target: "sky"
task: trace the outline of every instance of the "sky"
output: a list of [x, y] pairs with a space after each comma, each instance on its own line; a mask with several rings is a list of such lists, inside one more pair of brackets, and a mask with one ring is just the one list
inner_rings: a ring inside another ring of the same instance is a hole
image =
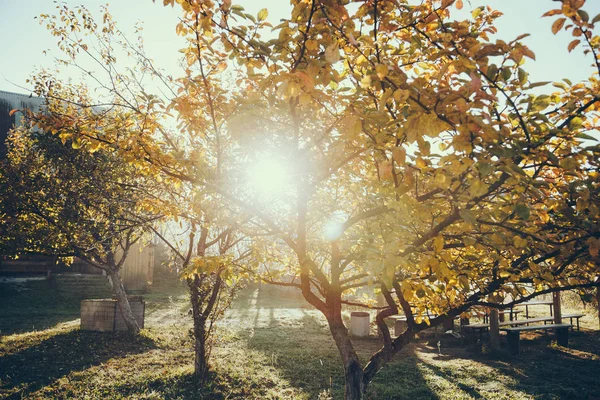
[[[523, 41], [536, 53], [536, 62], [528, 61], [525, 69], [529, 72], [531, 81], [548, 81], [566, 78], [576, 81], [589, 77], [593, 71], [590, 57], [581, 55], [581, 46], [570, 55], [566, 48], [572, 37], [564, 32], [554, 35], [549, 30], [555, 17], [541, 18], [542, 14], [559, 4], [550, 0], [464, 0], [464, 9], [456, 15], [460, 16], [480, 5], [487, 4], [505, 13], [497, 22], [498, 38], [509, 41], [523, 32], [532, 34]], [[0, 59], [0, 90], [22, 93], [28, 93], [26, 79], [40, 66], [53, 67], [52, 56], [41, 53], [47, 49], [53, 49], [56, 45], [54, 38], [33, 18], [42, 13], [54, 14], [56, 5], [52, 0], [0, 0], [0, 35], [3, 53]], [[89, 10], [96, 12], [102, 4], [109, 3], [109, 9], [118, 25], [124, 32], [133, 32], [133, 27], [138, 20], [144, 23], [144, 38], [146, 50], [159, 66], [168, 71], [176, 67], [182, 42], [177, 40], [174, 32], [178, 14], [178, 8], [164, 7], [161, 0], [154, 3], [150, 0], [66, 0], [67, 5], [84, 4]], [[255, 15], [263, 6], [269, 10], [269, 20], [275, 22], [284, 17], [290, 8], [287, 0], [233, 0]], [[600, 0], [588, 0], [584, 8], [589, 13], [591, 18], [600, 13]]]

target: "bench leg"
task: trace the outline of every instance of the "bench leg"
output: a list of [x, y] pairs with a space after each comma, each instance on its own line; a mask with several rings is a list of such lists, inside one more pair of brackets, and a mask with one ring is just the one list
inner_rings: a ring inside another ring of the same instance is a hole
[[567, 328], [559, 328], [555, 330], [555, 331], [557, 342], [557, 344], [564, 347], [568, 347], [568, 335], [569, 329]]
[[507, 332], [507, 340], [510, 354], [517, 355], [519, 354], [520, 340], [520, 333], [518, 332]]

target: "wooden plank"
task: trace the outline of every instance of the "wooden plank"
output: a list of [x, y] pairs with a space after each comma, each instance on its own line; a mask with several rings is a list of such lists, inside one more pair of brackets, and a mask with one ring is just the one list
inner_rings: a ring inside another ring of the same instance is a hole
[[569, 328], [573, 326], [570, 324], [551, 324], [547, 325], [524, 326], [516, 327], [505, 327], [499, 329], [507, 332], [517, 332], [528, 331], [541, 330], [554, 329]]

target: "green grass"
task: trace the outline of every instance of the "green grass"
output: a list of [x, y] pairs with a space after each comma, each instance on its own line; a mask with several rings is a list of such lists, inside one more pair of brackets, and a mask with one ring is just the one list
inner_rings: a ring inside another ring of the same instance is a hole
[[[59, 296], [44, 282], [34, 282], [29, 289], [9, 292], [0, 287], [0, 321], [3, 334], [0, 343], [0, 398], [83, 399], [311, 399], [343, 397], [343, 373], [338, 354], [323, 318], [296, 296], [268, 288], [244, 290], [219, 325], [213, 356], [213, 380], [210, 385], [198, 386], [192, 377], [193, 357], [187, 298], [183, 287], [177, 283], [155, 287], [145, 295], [147, 303], [146, 327], [137, 338], [124, 333], [112, 334], [79, 331], [78, 326], [78, 302]], [[519, 357], [481, 352], [477, 346], [442, 340], [441, 353], [435, 345], [438, 339], [422, 338], [405, 349], [379, 373], [369, 388], [368, 397], [374, 399], [597, 399], [597, 378], [600, 374], [600, 332], [587, 329], [571, 335], [569, 349], [552, 344], [551, 336], [528, 334], [522, 344], [522, 353]], [[355, 340], [361, 358], [365, 359], [380, 346], [378, 338]]]

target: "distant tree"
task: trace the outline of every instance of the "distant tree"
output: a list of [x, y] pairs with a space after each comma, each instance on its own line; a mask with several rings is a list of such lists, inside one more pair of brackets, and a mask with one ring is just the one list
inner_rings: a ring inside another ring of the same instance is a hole
[[[77, 143], [32, 128], [30, 119], [29, 124], [9, 132], [8, 158], [0, 166], [0, 229], [3, 233], [0, 239], [0, 245], [4, 254], [42, 254], [66, 257], [77, 257], [88, 264], [105, 271], [111, 281], [122, 315], [129, 330], [136, 333], [140, 329], [132, 313], [120, 275], [120, 271], [132, 246], [148, 232], [148, 225], [156, 221], [159, 216], [144, 210], [144, 202], [151, 197], [151, 187], [146, 179], [115, 154], [104, 149], [93, 153], [83, 152], [76, 149]], [[35, 118], [32, 113], [28, 113], [28, 118]]]

